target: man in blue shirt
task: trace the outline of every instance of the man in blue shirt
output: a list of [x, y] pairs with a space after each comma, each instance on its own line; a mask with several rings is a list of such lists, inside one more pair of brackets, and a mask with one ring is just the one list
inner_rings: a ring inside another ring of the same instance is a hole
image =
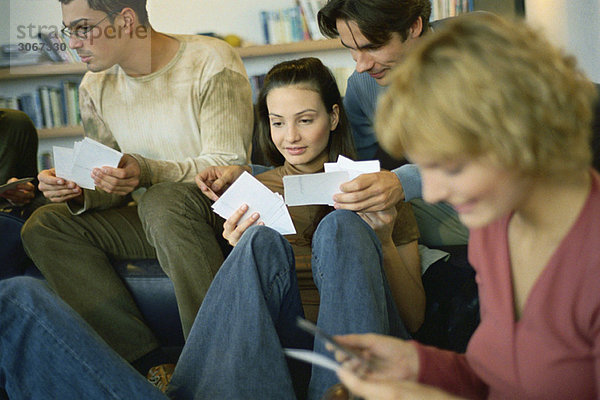
[[378, 96], [388, 84], [389, 73], [401, 59], [403, 54], [424, 34], [430, 29], [428, 23], [431, 11], [430, 0], [412, 0], [401, 2], [394, 0], [330, 0], [318, 13], [319, 26], [324, 35], [330, 37], [339, 37], [342, 43], [350, 52], [356, 64], [356, 70], [349, 79], [344, 102], [351, 123], [358, 154], [360, 159], [373, 159], [380, 155], [385, 156], [382, 165], [389, 170], [400, 165], [401, 160], [393, 160], [379, 148], [373, 128], [373, 122]]
[[[378, 97], [389, 83], [389, 75], [394, 66], [401, 60], [406, 51], [433, 27], [429, 24], [431, 5], [429, 0], [408, 0], [400, 2], [396, 0], [330, 0], [318, 13], [319, 27], [326, 37], [339, 37], [343, 45], [348, 48], [356, 64], [356, 71], [349, 77], [344, 104], [352, 129], [359, 159], [379, 159], [383, 168], [391, 170], [401, 165], [407, 161], [394, 159], [379, 147], [374, 131], [373, 124]], [[374, 211], [374, 207], [403, 195], [399, 180], [402, 176], [383, 171], [377, 174], [364, 175], [342, 186], [343, 193], [334, 197], [338, 207], [358, 211], [367, 210]], [[418, 199], [411, 201], [421, 234], [421, 241], [430, 246], [458, 245], [467, 243], [468, 235], [467, 229], [458, 221], [455, 211], [445, 204], [429, 205]]]

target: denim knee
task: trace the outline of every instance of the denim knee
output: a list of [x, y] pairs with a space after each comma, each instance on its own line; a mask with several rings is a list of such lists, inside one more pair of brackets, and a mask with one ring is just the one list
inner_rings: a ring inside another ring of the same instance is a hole
[[348, 258], [357, 259], [367, 253], [371, 253], [375, 259], [380, 258], [380, 243], [373, 229], [356, 213], [348, 210], [336, 210], [325, 217], [319, 224], [313, 238], [312, 249], [312, 261], [313, 277], [316, 282], [326, 274], [334, 276], [342, 269], [347, 271], [356, 268], [365, 268], [362, 264], [354, 262], [347, 262]]
[[239, 250], [245, 249], [243, 250], [258, 256], [264, 255], [274, 250], [279, 250], [285, 252], [292, 252], [290, 244], [283, 236], [273, 229], [262, 225], [255, 225], [248, 228], [243, 234], [235, 248]]
[[[276, 275], [282, 272], [287, 273], [295, 269], [295, 262], [292, 248], [288, 241], [280, 234], [274, 230], [268, 227], [255, 225], [247, 229], [229, 257], [241, 257], [242, 261], [251, 258], [255, 261], [259, 274], [264, 277]], [[241, 262], [242, 266], [249, 263]]]
[[322, 244], [326, 246], [330, 245], [334, 240], [339, 241], [351, 240], [366, 236], [372, 238], [377, 236], [369, 225], [355, 212], [347, 210], [335, 210], [323, 218], [320, 222], [315, 232], [313, 239], [313, 246], [316, 244]]
[[262, 238], [267, 239], [271, 239], [277, 241], [283, 237], [278, 232], [271, 228], [263, 225], [252, 225], [243, 234], [242, 238], [246, 240], [261, 240]]
[[18, 299], [18, 303], [34, 308], [42, 302], [47, 302], [43, 295], [49, 290], [44, 281], [36, 278], [25, 276], [19, 276], [0, 281], [0, 296], [3, 299]]

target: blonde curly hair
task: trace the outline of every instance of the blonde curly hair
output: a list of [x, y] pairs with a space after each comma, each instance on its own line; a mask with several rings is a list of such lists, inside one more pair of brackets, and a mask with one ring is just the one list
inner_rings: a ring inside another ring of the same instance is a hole
[[558, 175], [588, 168], [591, 162], [590, 140], [591, 132], [592, 105], [596, 95], [595, 87], [577, 67], [574, 59], [551, 45], [542, 34], [528, 26], [522, 21], [513, 21], [491, 14], [473, 14], [456, 18], [439, 31], [420, 40], [393, 72], [389, 89], [380, 99], [376, 119], [376, 130], [381, 145], [394, 156], [425, 154], [444, 160], [455, 160], [467, 156], [489, 155], [499, 166], [534, 175]]

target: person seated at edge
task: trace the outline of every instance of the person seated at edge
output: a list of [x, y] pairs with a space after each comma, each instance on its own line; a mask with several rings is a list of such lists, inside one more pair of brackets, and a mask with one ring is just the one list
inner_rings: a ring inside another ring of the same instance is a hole
[[[399, 210], [400, 219], [395, 208], [377, 213], [356, 214], [345, 210], [335, 211], [321, 219], [323, 207], [294, 207], [290, 210], [299, 234], [294, 245], [270, 228], [259, 226], [248, 227], [255, 219], [237, 225], [244, 212], [243, 207], [225, 223], [224, 234], [235, 247], [222, 265], [206, 295], [178, 362], [167, 392], [169, 397], [179, 399], [195, 398], [199, 399], [294, 398], [296, 390], [302, 398], [306, 388], [293, 379], [281, 346], [313, 348], [312, 338], [295, 328], [296, 317], [304, 315], [299, 293], [294, 253], [306, 254], [302, 247], [311, 245], [308, 237], [312, 231], [313, 275], [321, 297], [318, 319], [319, 326], [336, 333], [376, 331], [408, 338], [407, 328], [412, 331], [417, 329], [423, 319], [424, 299], [416, 241], [416, 225], [410, 214], [410, 206], [404, 204]], [[277, 164], [283, 165], [259, 177], [269, 186], [280, 188], [282, 176], [287, 173], [308, 173], [322, 171], [324, 162], [337, 159], [338, 154], [353, 155], [352, 141], [337, 86], [331, 73], [318, 59], [308, 58], [278, 64], [268, 73], [259, 101], [262, 141]], [[49, 300], [45, 290], [26, 290], [30, 284], [14, 279], [4, 285], [24, 285], [16, 302], [3, 302], [2, 317], [11, 320], [13, 306], [22, 314], [21, 306], [42, 297], [44, 305], [31, 325], [26, 317], [9, 331], [0, 332], [4, 351], [17, 356], [18, 348], [27, 348], [30, 340], [45, 344], [41, 354], [36, 355], [38, 365], [60, 360], [83, 370], [67, 387], [57, 387], [38, 377], [22, 375], [31, 359], [26, 355], [19, 355], [25, 364], [18, 369], [6, 369], [6, 390], [17, 398], [24, 392], [62, 394], [101, 393], [97, 374], [76, 366], [92, 359], [100, 365], [107, 366], [102, 376], [113, 382], [113, 370], [120, 394], [136, 388], [128, 398], [140, 398], [141, 393], [155, 394], [124, 363], [103, 345], [84, 323], [75, 317], [61, 301]], [[64, 343], [46, 339], [48, 333], [66, 324], [54, 322], [66, 318], [71, 331], [81, 339], [72, 345], [78, 360], [69, 359], [71, 352], [56, 350]], [[320, 398], [327, 388], [337, 382], [335, 374], [316, 368], [312, 375], [309, 398]], [[24, 324], [31, 331], [31, 335], [17, 335]], [[10, 300], [15, 293], [7, 288], [5, 297]], [[400, 239], [399, 249], [393, 242], [393, 236]], [[392, 235], [394, 226], [402, 228]]]
[[[39, 188], [53, 204], [40, 207], [25, 224], [21, 233], [25, 250], [56, 292], [68, 302], [123, 357], [132, 362], [145, 374], [150, 367], [167, 361], [158, 350], [159, 344], [121, 278], [112, 266], [111, 259], [157, 259], [173, 282], [185, 337], [191, 327], [200, 302], [220, 264], [171, 272], [174, 265], [186, 265], [182, 257], [223, 259], [219, 245], [193, 246], [181, 251], [191, 234], [189, 221], [164, 227], [163, 213], [168, 207], [186, 208], [188, 199], [167, 184], [174, 182], [193, 182], [195, 175], [209, 165], [244, 164], [248, 162], [253, 122], [251, 91], [243, 64], [238, 54], [225, 41], [200, 35], [171, 35], [155, 31], [149, 23], [145, 0], [60, 0], [65, 34], [88, 68], [80, 86], [81, 115], [86, 136], [125, 153], [118, 168], [101, 167], [92, 171], [97, 190], [83, 190], [74, 183], [56, 176], [53, 169], [41, 171]], [[130, 193], [139, 188], [149, 188], [132, 203]]]
[[[23, 112], [10, 109], [0, 109], [0, 183], [9, 183], [22, 178], [34, 178], [38, 175], [37, 160], [38, 139], [37, 131], [30, 118]], [[0, 211], [9, 213], [22, 219], [26, 219], [34, 209], [46, 202], [36, 189], [34, 182], [27, 182], [19, 184], [16, 188], [8, 190], [0, 194], [0, 198], [6, 199], [9, 204], [0, 204]]]
[[30, 182], [19, 183], [15, 188], [7, 190], [0, 194], [0, 256], [2, 260], [0, 267], [0, 279], [20, 274], [30, 263], [25, 254], [21, 241], [20, 230], [24, 221], [38, 207], [46, 203], [46, 199], [36, 188], [36, 177], [38, 173], [37, 160], [38, 138], [36, 129], [30, 118], [21, 111], [9, 109], [0, 109], [0, 183], [10, 183], [22, 178], [35, 178]]
[[[510, 22], [494, 15], [463, 16], [417, 46], [394, 73], [390, 89], [383, 98], [375, 121], [381, 144], [394, 154], [404, 154], [421, 169], [423, 198], [430, 202], [447, 201], [458, 211], [461, 221], [470, 228], [469, 258], [477, 273], [481, 307], [481, 322], [463, 355], [379, 335], [340, 336], [339, 341], [360, 351], [372, 368], [365, 373], [363, 363], [347, 360], [338, 375], [351, 392], [366, 399], [428, 398], [551, 399], [599, 399], [600, 395], [600, 174], [591, 167], [590, 128], [595, 87], [577, 67], [575, 59], [554, 48], [542, 35], [522, 22]], [[432, 96], [433, 88], [444, 96]], [[360, 365], [362, 374], [353, 373]]]

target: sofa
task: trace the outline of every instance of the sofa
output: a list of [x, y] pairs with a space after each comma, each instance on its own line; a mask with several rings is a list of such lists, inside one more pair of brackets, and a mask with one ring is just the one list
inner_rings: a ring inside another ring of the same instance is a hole
[[[129, 289], [148, 325], [153, 331], [164, 349], [170, 354], [176, 356], [184, 342], [173, 286], [169, 278], [165, 275], [157, 261], [153, 259], [146, 259], [142, 260], [122, 260], [112, 262], [115, 268]], [[0, 231], [3, 237], [0, 243], [0, 253], [3, 257], [2, 268], [0, 268], [0, 279], [4, 279], [19, 275], [25, 275], [43, 279], [42, 275], [32, 262], [25, 255], [20, 239], [19, 233], [23, 224], [23, 220], [10, 214], [0, 212]]]

